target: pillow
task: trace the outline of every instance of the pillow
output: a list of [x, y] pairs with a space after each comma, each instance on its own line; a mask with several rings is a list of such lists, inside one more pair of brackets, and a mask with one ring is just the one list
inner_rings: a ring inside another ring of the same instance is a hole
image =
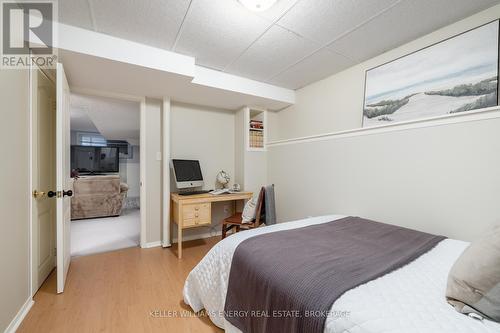
[[484, 317], [500, 322], [500, 223], [498, 223], [481, 238], [471, 243], [454, 264], [449, 274], [446, 293], [446, 297], [449, 303], [459, 312], [470, 315], [475, 317], [479, 316]]
[[256, 217], [256, 198], [252, 198], [252, 199], [247, 201], [243, 210], [242, 215], [242, 222], [245, 223], [249, 223], [254, 221]]

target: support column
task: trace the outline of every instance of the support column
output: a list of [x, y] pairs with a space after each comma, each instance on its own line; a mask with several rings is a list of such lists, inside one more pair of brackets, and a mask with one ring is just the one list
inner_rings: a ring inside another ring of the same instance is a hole
[[162, 229], [162, 247], [171, 247], [171, 242], [170, 226], [171, 220], [170, 207], [171, 203], [170, 196], [170, 134], [171, 136], [170, 125], [171, 103], [169, 97], [163, 97], [162, 120], [162, 181], [163, 202], [162, 204], [163, 210], [162, 214], [163, 218]]

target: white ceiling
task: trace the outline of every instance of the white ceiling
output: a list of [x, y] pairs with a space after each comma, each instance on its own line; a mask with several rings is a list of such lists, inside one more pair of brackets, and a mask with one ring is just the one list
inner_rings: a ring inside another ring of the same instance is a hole
[[335, 73], [498, 3], [498, 0], [279, 0], [270, 10], [260, 13], [249, 12], [235, 0], [121, 0], [119, 5], [114, 0], [65, 0], [59, 2], [60, 20], [64, 23], [196, 57], [196, 64], [203, 66], [292, 89], [296, 89]]
[[96, 127], [90, 118], [87, 112], [87, 108], [83, 106], [79, 106], [72, 104], [70, 110], [70, 127], [72, 131], [89, 132], [98, 132]]
[[70, 98], [71, 130], [93, 132], [98, 132], [109, 140], [124, 140], [136, 145], [139, 144], [140, 136], [140, 107], [139, 103], [130, 101], [79, 94], [72, 93]]

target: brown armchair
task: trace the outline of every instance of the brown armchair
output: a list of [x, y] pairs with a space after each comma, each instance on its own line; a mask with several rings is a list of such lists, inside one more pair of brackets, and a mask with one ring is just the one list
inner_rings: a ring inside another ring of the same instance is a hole
[[124, 199], [128, 190], [127, 184], [121, 183], [119, 175], [111, 175], [107, 176], [85, 176], [74, 180], [74, 194], [71, 200], [71, 219], [81, 219], [102, 217], [113, 216], [119, 216], [121, 213]]

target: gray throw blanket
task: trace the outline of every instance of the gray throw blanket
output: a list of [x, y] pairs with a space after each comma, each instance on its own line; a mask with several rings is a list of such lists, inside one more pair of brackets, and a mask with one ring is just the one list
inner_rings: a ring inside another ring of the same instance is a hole
[[276, 215], [275, 202], [274, 185], [269, 185], [264, 187], [264, 210], [265, 220], [265, 224], [268, 225], [276, 224]]
[[255, 332], [263, 333], [294, 332], [322, 333], [326, 319], [333, 304], [340, 296], [350, 289], [386, 274], [409, 263], [431, 249], [445, 238], [413, 230], [363, 219], [358, 217], [348, 217], [333, 222], [259, 235], [241, 242], [236, 249], [232, 260], [225, 306], [225, 318], [244, 333]]

